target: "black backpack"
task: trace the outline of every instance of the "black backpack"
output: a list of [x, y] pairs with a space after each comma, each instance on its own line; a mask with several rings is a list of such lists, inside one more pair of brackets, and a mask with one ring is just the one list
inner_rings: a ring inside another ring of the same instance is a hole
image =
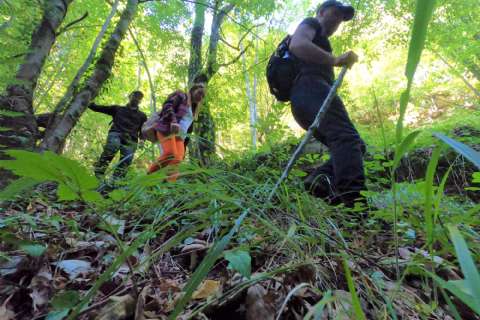
[[269, 85], [270, 91], [279, 101], [286, 102], [290, 100], [290, 94], [295, 80], [299, 73], [299, 69], [297, 65], [297, 58], [288, 50], [291, 39], [291, 35], [289, 35], [283, 39], [273, 54], [271, 56], [266, 71], [267, 80]]

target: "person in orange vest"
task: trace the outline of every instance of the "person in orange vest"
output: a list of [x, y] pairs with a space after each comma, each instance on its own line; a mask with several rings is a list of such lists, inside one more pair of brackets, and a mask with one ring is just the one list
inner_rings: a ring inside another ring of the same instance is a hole
[[158, 119], [154, 126], [156, 137], [161, 146], [161, 154], [157, 161], [150, 166], [148, 173], [150, 174], [166, 167], [170, 168], [168, 175], [167, 181], [174, 182], [178, 179], [179, 173], [178, 165], [184, 160], [186, 147], [186, 142], [188, 135], [192, 130], [193, 122], [197, 118], [199, 111], [199, 107], [206, 94], [206, 85], [208, 80], [206, 76], [202, 74], [195, 78], [192, 86], [188, 92], [178, 90], [168, 96], [158, 116]]

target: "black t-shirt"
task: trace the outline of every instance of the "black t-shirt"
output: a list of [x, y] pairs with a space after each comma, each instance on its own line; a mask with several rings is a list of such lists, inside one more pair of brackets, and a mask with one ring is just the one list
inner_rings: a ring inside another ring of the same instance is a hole
[[[335, 78], [334, 71], [334, 67], [330, 65], [325, 65], [317, 64], [306, 62], [300, 60], [300, 66], [301, 74], [318, 75], [320, 76], [330, 84], [333, 84]], [[319, 47], [328, 52], [332, 54], [332, 48], [330, 42], [327, 37], [322, 35], [322, 29], [321, 25], [317, 19], [311, 17], [306, 19], [302, 21], [300, 25], [307, 25], [317, 31], [312, 42]]]
[[115, 132], [125, 134], [125, 138], [129, 138], [134, 141], [138, 141], [141, 133], [141, 128], [143, 124], [147, 119], [147, 116], [142, 112], [138, 110], [134, 110], [127, 107], [117, 106], [99, 106], [93, 103], [88, 107], [94, 111], [99, 112], [110, 115], [113, 117], [112, 125], [109, 132]]

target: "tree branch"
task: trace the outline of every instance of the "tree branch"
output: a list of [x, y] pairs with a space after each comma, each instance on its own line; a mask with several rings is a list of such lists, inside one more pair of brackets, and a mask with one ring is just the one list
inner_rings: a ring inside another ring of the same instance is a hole
[[85, 12], [84, 15], [68, 24], [63, 28], [58, 31], [56, 35], [57, 36], [62, 35], [60, 34], [64, 33], [69, 30], [70, 27], [74, 26], [74, 25], [79, 23], [87, 18], [89, 14], [88, 12]]
[[147, 74], [148, 79], [151, 91], [151, 100], [152, 114], [156, 112], [157, 111], [156, 104], [155, 87], [153, 83], [152, 77], [147, 63], [146, 57], [140, 45], [135, 36], [134, 32], [132, 32], [131, 28], [128, 28], [128, 31], [136, 47], [140, 57], [143, 65]]
[[227, 45], [229, 47], [235, 50], [239, 51], [241, 50], [240, 45], [246, 37], [250, 34], [252, 30], [265, 24], [266, 23], [261, 23], [251, 27], [246, 33], [242, 35], [239, 41], [237, 46], [235, 46], [229, 43], [221, 36], [220, 36], [219, 40], [223, 43]]
[[236, 57], [231, 61], [227, 63], [221, 64], [218, 65], [219, 68], [224, 67], [226, 67], [236, 63], [242, 56], [252, 45], [252, 43], [250, 43], [245, 49], [241, 51], [237, 57]]
[[237, 46], [235, 46], [229, 43], [221, 36], [220, 36], [219, 40], [226, 45], [231, 48], [238, 51], [239, 50], [241, 49]]
[[[224, 10], [226, 7], [219, 9], [204, 2], [200, 2], [195, 0], [177, 0], [179, 1], [187, 3], [197, 4], [202, 5], [212, 10], [216, 13], [221, 10]], [[226, 14], [226, 18], [227, 17], [234, 23], [246, 30], [250, 29], [245, 25], [235, 19], [228, 14]], [[264, 42], [266, 42], [266, 40], [261, 37], [257, 34], [254, 33], [250, 31], [249, 33], [251, 33], [255, 38], [260, 40]], [[158, 0], [139, 0], [139, 4], [156, 1], [160, 1]]]

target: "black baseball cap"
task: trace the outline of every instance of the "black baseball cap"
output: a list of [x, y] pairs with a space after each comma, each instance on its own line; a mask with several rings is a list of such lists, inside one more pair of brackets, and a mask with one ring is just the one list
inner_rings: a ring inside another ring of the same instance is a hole
[[333, 0], [328, 0], [324, 2], [319, 6], [318, 11], [321, 11], [327, 8], [332, 7], [336, 7], [342, 11], [344, 15], [344, 21], [349, 21], [353, 19], [355, 13], [355, 9], [351, 6], [347, 5], [345, 5], [339, 1]]

